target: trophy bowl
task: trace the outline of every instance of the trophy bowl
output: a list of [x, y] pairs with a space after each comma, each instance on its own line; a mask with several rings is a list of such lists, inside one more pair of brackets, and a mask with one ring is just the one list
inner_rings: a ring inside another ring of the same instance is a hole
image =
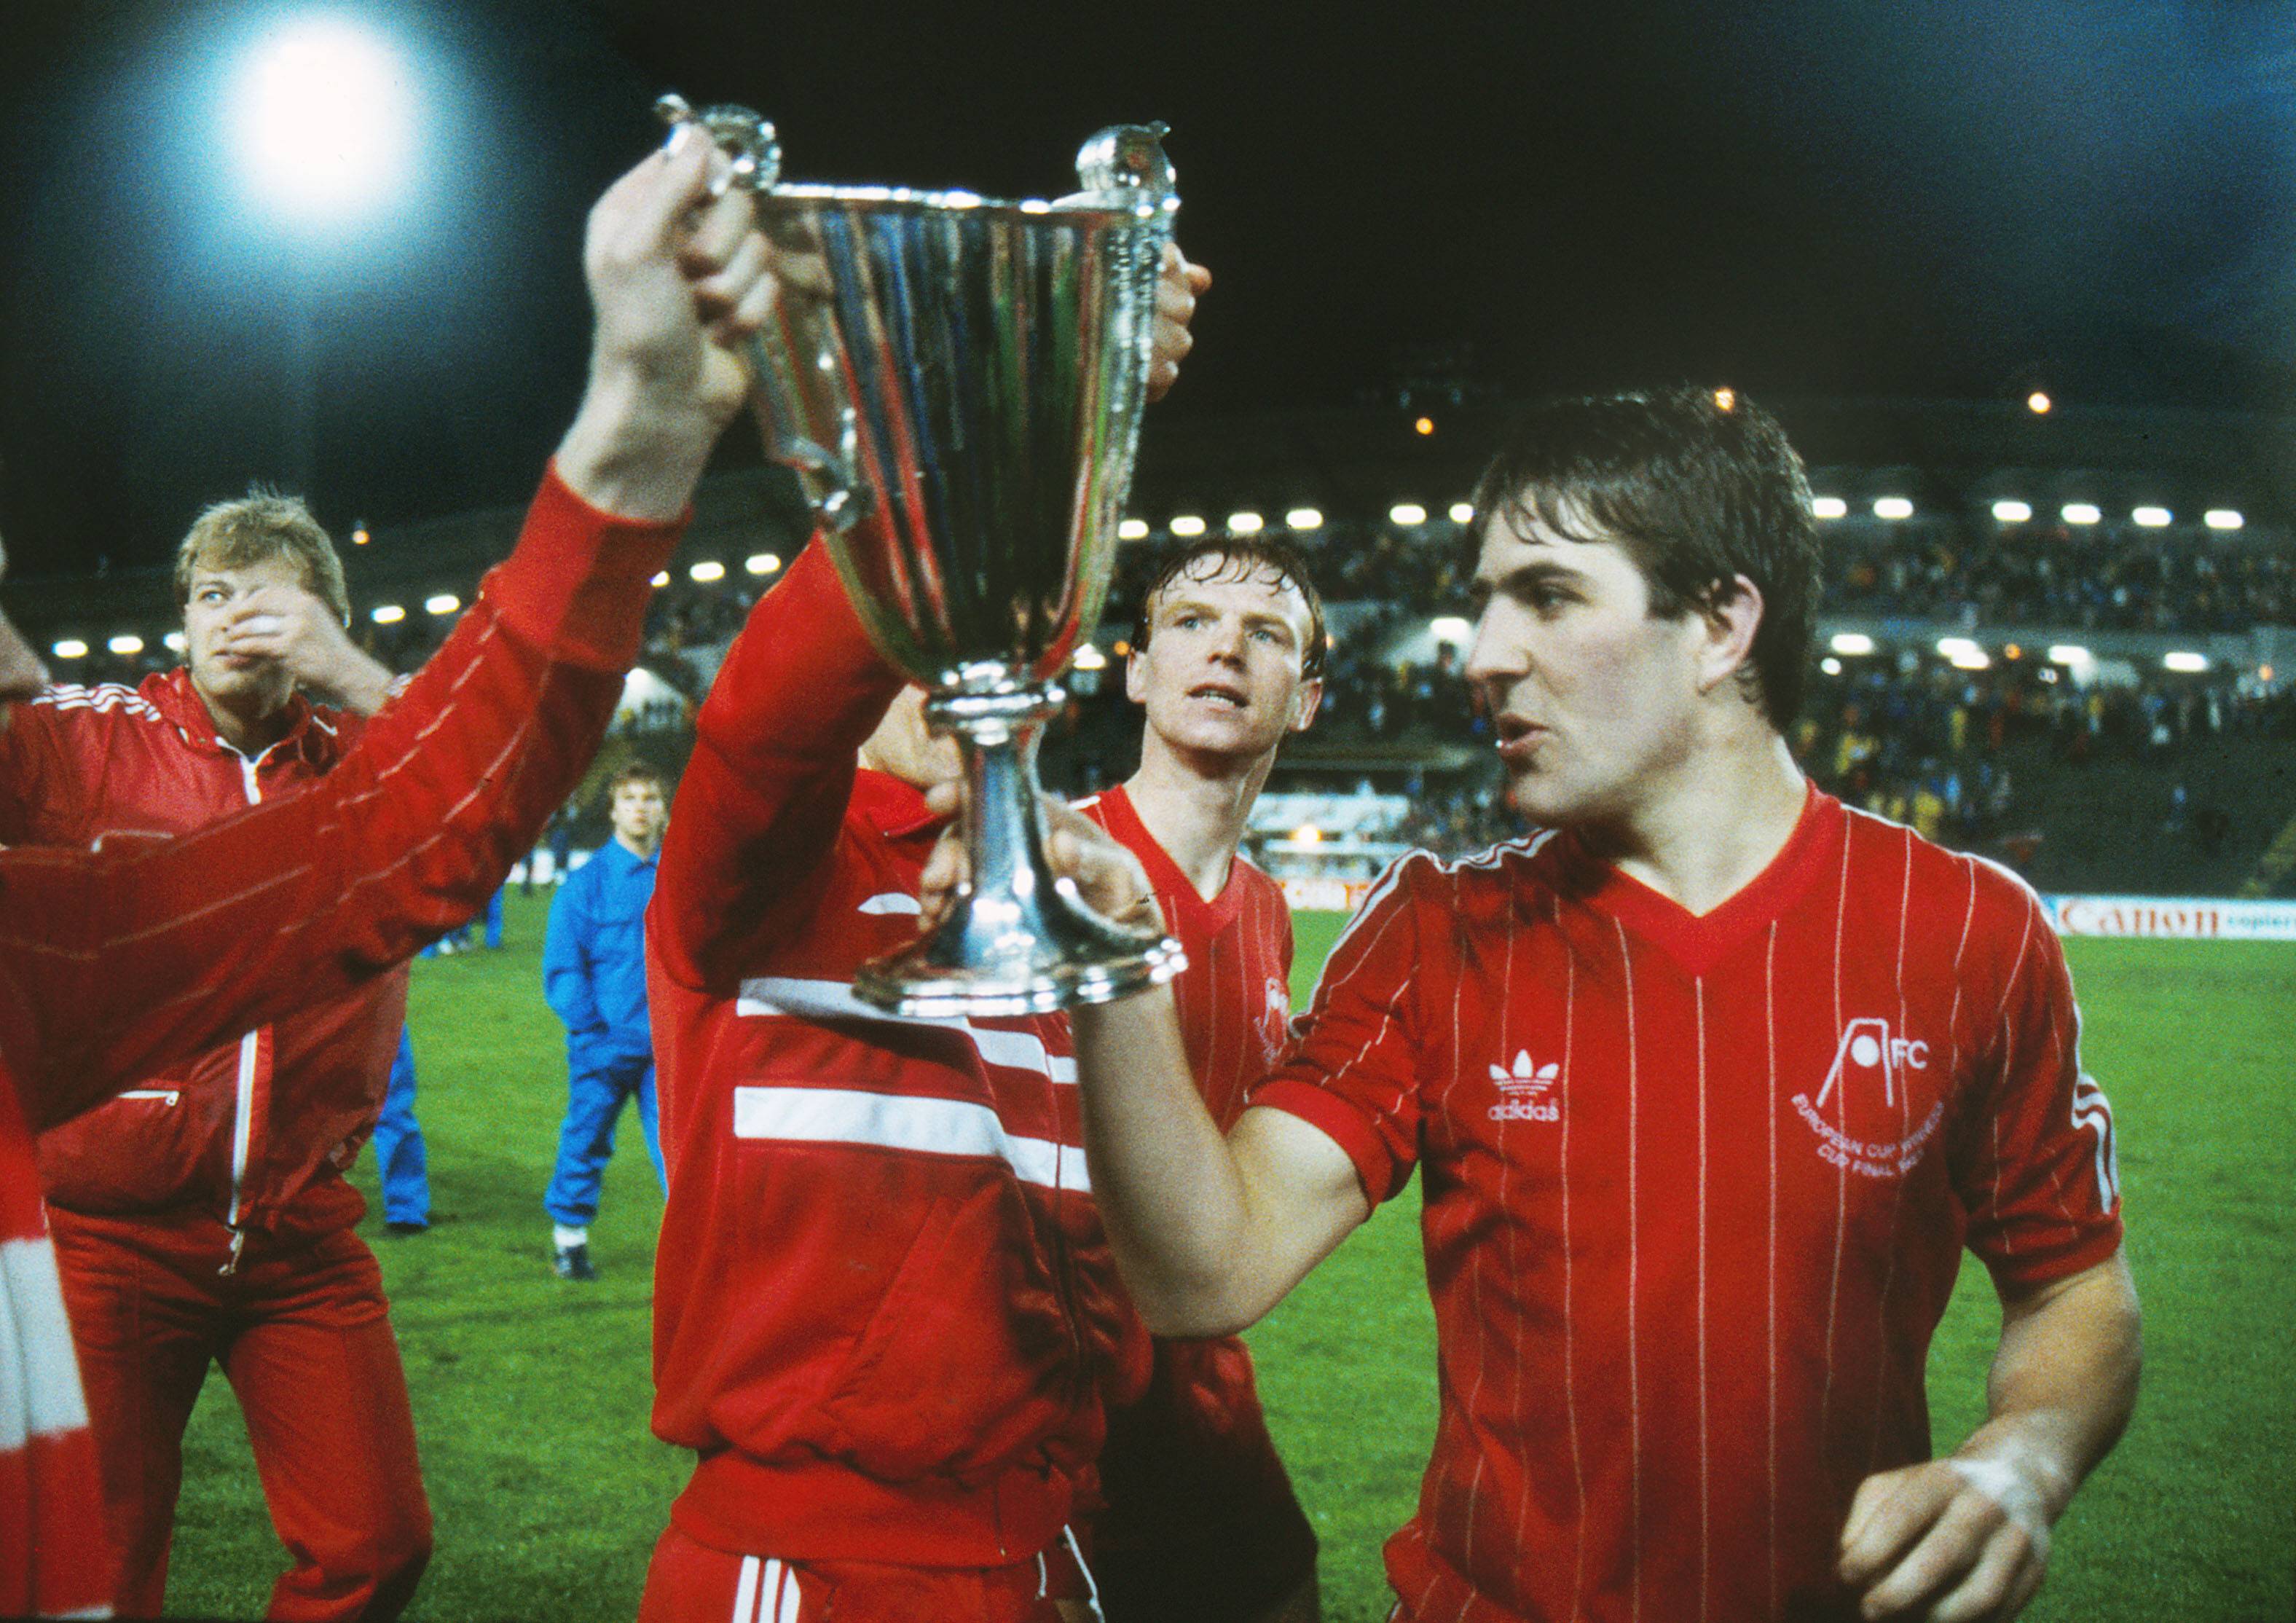
[[1066, 701], [1057, 679], [1096, 626], [1112, 573], [1117, 524], [1128, 491], [1146, 386], [1158, 273], [1177, 203], [1159, 125], [1112, 127], [1087, 141], [1077, 160], [1081, 192], [1054, 201], [998, 201], [968, 193], [783, 184], [774, 128], [745, 108], [694, 111], [673, 96], [657, 106], [667, 122], [700, 124], [733, 160], [729, 182], [752, 188], [781, 289], [775, 314], [751, 344], [755, 407], [769, 457], [793, 469], [857, 614], [883, 657], [928, 692], [926, 719], [958, 742], [967, 789], [962, 827], [971, 879], [937, 929], [860, 970], [857, 995], [905, 1016], [1030, 1014], [1111, 1000], [1168, 980], [1185, 965], [1177, 943], [1103, 918], [1047, 863], [1036, 758], [1042, 726]]

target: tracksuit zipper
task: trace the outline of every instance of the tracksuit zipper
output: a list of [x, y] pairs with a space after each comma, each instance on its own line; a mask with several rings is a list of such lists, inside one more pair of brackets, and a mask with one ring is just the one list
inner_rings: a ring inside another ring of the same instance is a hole
[[[234, 1275], [242, 1256], [246, 1234], [240, 1225], [243, 1185], [251, 1144], [254, 1085], [259, 1055], [259, 1031], [249, 1031], [241, 1040], [234, 1128], [231, 1198], [226, 1221], [231, 1234], [229, 1254], [218, 1271], [222, 1276]], [[261, 804], [262, 797], [258, 770], [269, 748], [251, 759], [226, 742], [222, 745], [239, 760], [247, 802], [251, 806]]]

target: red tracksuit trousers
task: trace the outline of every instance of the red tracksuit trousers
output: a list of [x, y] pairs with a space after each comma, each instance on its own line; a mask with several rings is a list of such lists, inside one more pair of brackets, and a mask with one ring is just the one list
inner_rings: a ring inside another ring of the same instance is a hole
[[182, 1434], [211, 1362], [222, 1365], [242, 1408], [274, 1527], [293, 1562], [274, 1586], [267, 1617], [296, 1623], [397, 1618], [411, 1596], [431, 1551], [431, 1519], [421, 1478], [403, 1369], [373, 1252], [348, 1229], [292, 1242], [250, 1234], [232, 1272], [230, 1231], [207, 1215], [129, 1218], [90, 1217], [56, 1209], [51, 1214], [62, 1285], [102, 1466], [105, 1505], [120, 1569], [117, 1608], [124, 1617], [160, 1616], [182, 1469]]

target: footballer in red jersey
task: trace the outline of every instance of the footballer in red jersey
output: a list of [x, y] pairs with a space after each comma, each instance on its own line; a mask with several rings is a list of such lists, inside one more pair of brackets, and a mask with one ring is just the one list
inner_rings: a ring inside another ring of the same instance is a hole
[[[1146, 712], [1140, 768], [1126, 783], [1078, 807], [1140, 860], [1189, 966], [1173, 985], [1191, 1073], [1208, 1110], [1223, 1128], [1242, 1111], [1246, 1089], [1272, 1064], [1286, 1036], [1292, 942], [1289, 908], [1279, 885], [1237, 853], [1248, 818], [1283, 739], [1310, 725], [1320, 700], [1324, 632], [1321, 606], [1302, 559], [1289, 545], [1250, 537], [1204, 540], [1170, 557], [1145, 591], [1127, 672], [1127, 694]], [[1234, 1623], [1317, 1617], [1315, 1537], [1266, 1429], [1250, 1353], [1238, 1337], [1158, 1340], [1149, 1389], [1137, 1402], [1111, 1408], [1099, 1469], [1105, 1504], [1091, 1521], [1092, 1560], [1109, 1623]]]
[[[2041, 1583], [2053, 1523], [2127, 1422], [2140, 1366], [2137, 1303], [2122, 1255], [2110, 1107], [2079, 1061], [2079, 1017], [2059, 944], [2020, 881], [1813, 792], [1780, 735], [1797, 707], [1813, 621], [1817, 550], [1806, 480], [1781, 431], [1745, 398], [1684, 389], [1550, 405], [1526, 417], [1479, 491], [1480, 621], [1466, 675], [1490, 715], [1513, 804], [1545, 833], [1464, 862], [1408, 857], [1387, 876], [1333, 953], [1291, 1049], [1225, 1141], [1197, 1099], [1171, 1004], [1160, 991], [1075, 1016], [1088, 1161], [1111, 1244], [1152, 1329], [1210, 1334], [1250, 1324], [1419, 1168], [1429, 1280], [1438, 1316], [1440, 1421], [1417, 1513], [1387, 1546], [1399, 1619], [1486, 1623], [2013, 1617]], [[1933, 1459], [1922, 1373], [1964, 1244], [1988, 1266], [2003, 1308], [1985, 1424]], [[1150, 883], [1122, 850], [1079, 828], [1057, 846], [1104, 909], [1140, 906]]]

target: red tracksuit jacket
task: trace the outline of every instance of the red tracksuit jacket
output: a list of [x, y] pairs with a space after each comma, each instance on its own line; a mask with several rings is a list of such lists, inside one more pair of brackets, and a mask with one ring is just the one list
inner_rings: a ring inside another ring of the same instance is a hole
[[[107, 1103], [40, 1136], [42, 1181], [51, 1204], [91, 1215], [134, 1215], [198, 1208], [233, 1227], [311, 1235], [357, 1223], [365, 1202], [343, 1177], [379, 1113], [405, 1012], [406, 979], [403, 967], [149, 1078]], [[79, 846], [114, 831], [191, 832], [263, 801], [301, 791], [334, 766], [365, 726], [362, 718], [292, 700], [289, 732], [252, 758], [221, 740], [185, 668], [148, 676], [138, 688], [60, 686], [21, 707], [0, 742], [0, 841]]]
[[892, 1021], [853, 1001], [849, 982], [860, 963], [914, 936], [917, 880], [937, 831], [914, 789], [855, 766], [856, 752], [901, 684], [871, 650], [823, 553], [814, 546], [754, 611], [712, 687], [666, 840], [646, 933], [663, 1139], [671, 1183], [655, 1273], [655, 1432], [701, 1456], [672, 1517], [686, 1535], [718, 1550], [800, 1559], [988, 1567], [1032, 1556], [1057, 1538], [1103, 1435], [1103, 1395], [1128, 1396], [1145, 1380], [1146, 1339], [1120, 1293], [1088, 1194], [1066, 1021]]
[[573, 786], [603, 734], [639, 642], [650, 576], [661, 568], [682, 525], [628, 525], [591, 511], [553, 477], [544, 482], [513, 557], [490, 575], [448, 641], [331, 775], [306, 792], [183, 837], [108, 839], [98, 849], [22, 848], [0, 852], [0, 1615], [56, 1614], [105, 1605], [108, 1570], [92, 1442], [38, 1194], [32, 1134], [85, 1111], [121, 1087], [215, 1042], [372, 980], [477, 910]]

